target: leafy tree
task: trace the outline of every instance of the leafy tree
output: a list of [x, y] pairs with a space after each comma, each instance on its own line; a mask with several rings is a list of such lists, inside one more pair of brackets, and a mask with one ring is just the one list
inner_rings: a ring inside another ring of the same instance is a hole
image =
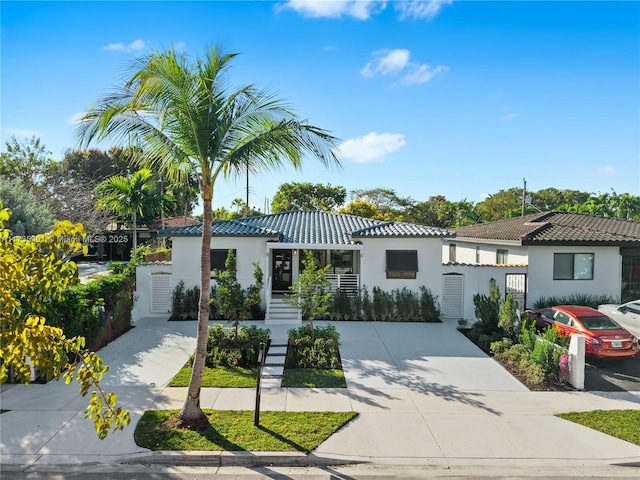
[[254, 262], [254, 276], [255, 284], [244, 290], [237, 280], [237, 275], [236, 258], [233, 252], [233, 249], [229, 249], [225, 264], [226, 269], [223, 271], [215, 271], [214, 275], [217, 285], [214, 301], [219, 313], [228, 320], [234, 322], [236, 339], [240, 321], [252, 319], [254, 308], [261, 303], [261, 293], [263, 286], [263, 274], [258, 261]]
[[79, 384], [80, 393], [84, 396], [93, 388], [85, 416], [92, 419], [99, 438], [105, 438], [110, 432], [123, 429], [130, 422], [129, 413], [117, 405], [116, 395], [102, 390], [99, 384], [107, 368], [96, 354], [85, 349], [85, 340], [81, 337], [67, 338], [62, 329], [47, 324], [43, 314], [49, 302], [62, 300], [64, 292], [78, 281], [76, 264], [68, 261], [71, 256], [86, 251], [79, 239], [85, 234], [82, 225], [74, 225], [67, 221], [56, 224], [50, 233], [36, 236], [32, 241], [19, 237], [11, 237], [3, 225], [10, 217], [10, 212], [0, 203], [0, 359], [0, 383], [6, 382], [11, 372], [16, 380], [27, 385], [32, 377], [29, 362], [47, 379], [58, 379], [62, 376], [67, 384], [75, 379]]
[[512, 188], [507, 190], [501, 190], [495, 194], [489, 196], [482, 202], [478, 203], [478, 210], [486, 221], [493, 221], [502, 220], [513, 216], [512, 212], [517, 212], [518, 217], [521, 212], [523, 188]]
[[23, 182], [20, 178], [8, 179], [0, 178], [0, 199], [6, 206], [12, 210], [11, 218], [5, 222], [5, 228], [11, 231], [15, 236], [29, 236], [45, 232], [51, 229], [54, 223], [52, 214], [48, 209], [46, 205], [39, 201], [31, 190], [25, 189]]
[[632, 220], [640, 220], [640, 197], [635, 196], [625, 193], [619, 195], [613, 190], [611, 194], [607, 193], [596, 196], [590, 196], [584, 203], [576, 205], [566, 205], [561, 209], [566, 211], [590, 214], [613, 218], [618, 218]]
[[281, 184], [271, 203], [271, 209], [273, 213], [302, 210], [305, 211], [333, 211], [344, 203], [346, 198], [346, 190], [344, 187], [319, 184], [313, 184], [309, 182], [294, 182]]
[[95, 188], [99, 196], [98, 203], [99, 208], [112, 211], [121, 218], [131, 218], [133, 233], [133, 256], [137, 249], [137, 224], [141, 221], [152, 222], [165, 204], [169, 205], [174, 201], [169, 195], [157, 195], [155, 188], [156, 184], [151, 182], [152, 174], [149, 169], [142, 169], [127, 177], [119, 176], [110, 177]]
[[500, 327], [508, 338], [513, 338], [515, 334], [515, 329], [517, 321], [517, 303], [514, 299], [512, 294], [508, 293], [505, 298], [500, 304], [500, 309], [498, 317], [498, 327]]
[[403, 211], [415, 202], [410, 198], [402, 198], [398, 196], [394, 190], [383, 188], [374, 188], [376, 189], [362, 190], [356, 189], [351, 192], [352, 200], [357, 199], [364, 200], [374, 205], [379, 211], [385, 220], [392, 220], [403, 221]]
[[590, 197], [590, 193], [573, 190], [561, 190], [554, 188], [547, 188], [531, 193], [531, 204], [539, 211], [551, 211], [556, 210], [566, 205], [575, 205], [583, 203]]
[[191, 378], [185, 402], [179, 416], [180, 420], [193, 428], [203, 428], [209, 423], [200, 406], [200, 393], [206, 356], [209, 311], [212, 202], [216, 180], [220, 177], [239, 176], [276, 169], [286, 162], [299, 169], [305, 154], [318, 158], [327, 165], [339, 162], [333, 150], [338, 140], [321, 129], [303, 122], [278, 99], [268, 92], [249, 85], [233, 90], [227, 85], [226, 78], [231, 62], [237, 54], [224, 52], [218, 46], [207, 49], [203, 58], [191, 63], [188, 56], [174, 50], [158, 51], [137, 60], [123, 85], [94, 104], [79, 126], [79, 136], [85, 142], [108, 139], [125, 144], [135, 139], [144, 152], [144, 158], [138, 157], [140, 162], [146, 161], [165, 178], [185, 182], [189, 175], [197, 174], [203, 207], [203, 225], [197, 343]]
[[49, 170], [53, 166], [53, 161], [50, 157], [51, 154], [36, 136], [26, 139], [22, 142], [18, 141], [14, 135], [6, 143], [6, 151], [0, 154], [0, 175], [12, 179], [17, 178], [21, 180], [26, 190], [31, 190], [44, 184]]
[[315, 256], [311, 250], [304, 250], [304, 257], [302, 261], [303, 269], [297, 280], [289, 288], [291, 292], [285, 296], [285, 301], [289, 304], [301, 310], [303, 319], [309, 320], [310, 324], [312, 341], [315, 337], [313, 321], [326, 316], [330, 306], [331, 292], [326, 290], [330, 287], [330, 282], [327, 278], [326, 275], [331, 266], [319, 267], [316, 262]]
[[345, 204], [346, 205], [339, 209], [339, 213], [347, 215], [352, 215], [379, 220], [387, 221], [392, 220], [390, 213], [384, 214], [375, 204], [363, 199], [357, 198]]

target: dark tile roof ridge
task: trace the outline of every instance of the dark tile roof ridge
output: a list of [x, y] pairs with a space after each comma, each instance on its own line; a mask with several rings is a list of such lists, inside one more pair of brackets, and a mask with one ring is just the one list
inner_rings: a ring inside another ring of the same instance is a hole
[[381, 221], [377, 221], [381, 223], [373, 225], [368, 226], [354, 231], [353, 230], [352, 235], [360, 235], [370, 231], [393, 225], [397, 222], [393, 221], [387, 221], [385, 222]]

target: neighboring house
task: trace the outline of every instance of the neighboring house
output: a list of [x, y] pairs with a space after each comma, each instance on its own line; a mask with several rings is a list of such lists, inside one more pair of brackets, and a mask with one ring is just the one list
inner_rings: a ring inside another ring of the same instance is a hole
[[[274, 305], [296, 280], [301, 272], [301, 250], [313, 250], [321, 266], [331, 265], [328, 275], [333, 287], [353, 291], [364, 286], [370, 290], [376, 286], [387, 291], [405, 287], [417, 292], [421, 286], [428, 287], [435, 296], [440, 297], [442, 286], [442, 269], [441, 252], [443, 239], [455, 236], [452, 231], [420, 225], [398, 222], [386, 222], [353, 216], [319, 211], [296, 211], [276, 214], [214, 222], [212, 226], [211, 255], [211, 269], [223, 269], [228, 250], [233, 249], [237, 259], [237, 279], [246, 288], [253, 283], [254, 261], [258, 262], [264, 274], [265, 284], [263, 295], [267, 312], [267, 323], [274, 320], [270, 314]], [[187, 289], [199, 284], [202, 224], [190, 226], [169, 228], [158, 232], [158, 236], [170, 237], [172, 241], [172, 264], [153, 264], [139, 267], [137, 273], [137, 303], [134, 318], [152, 315], [165, 316], [170, 308], [170, 292], [181, 280]]]
[[[486, 293], [488, 289], [488, 271], [492, 272], [490, 277], [497, 281], [502, 293], [510, 291], [519, 298], [521, 309], [525, 306], [531, 308], [540, 297], [559, 297], [579, 293], [597, 295], [608, 295], [621, 300], [640, 298], [640, 222], [573, 213], [559, 212], [546, 212], [489, 223], [468, 226], [456, 229], [456, 238], [444, 242], [442, 255], [446, 273], [452, 275], [472, 276], [473, 281], [459, 281], [466, 287], [474, 288], [479, 293]], [[465, 296], [464, 317], [469, 319], [469, 297]]]

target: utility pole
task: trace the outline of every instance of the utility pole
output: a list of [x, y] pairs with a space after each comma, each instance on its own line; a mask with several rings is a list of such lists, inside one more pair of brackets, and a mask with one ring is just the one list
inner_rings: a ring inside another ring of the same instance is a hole
[[523, 188], [522, 199], [521, 216], [524, 216], [525, 212], [526, 194], [526, 179], [523, 178]]

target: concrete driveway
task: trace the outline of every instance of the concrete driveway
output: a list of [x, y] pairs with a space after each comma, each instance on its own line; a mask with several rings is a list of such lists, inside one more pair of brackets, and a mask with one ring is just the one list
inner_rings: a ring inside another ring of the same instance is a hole
[[458, 391], [528, 391], [528, 389], [459, 332], [452, 322], [436, 323], [345, 322], [338, 322], [334, 324], [341, 335], [340, 348], [344, 372], [349, 388], [381, 389], [392, 388], [401, 388], [451, 395]]

